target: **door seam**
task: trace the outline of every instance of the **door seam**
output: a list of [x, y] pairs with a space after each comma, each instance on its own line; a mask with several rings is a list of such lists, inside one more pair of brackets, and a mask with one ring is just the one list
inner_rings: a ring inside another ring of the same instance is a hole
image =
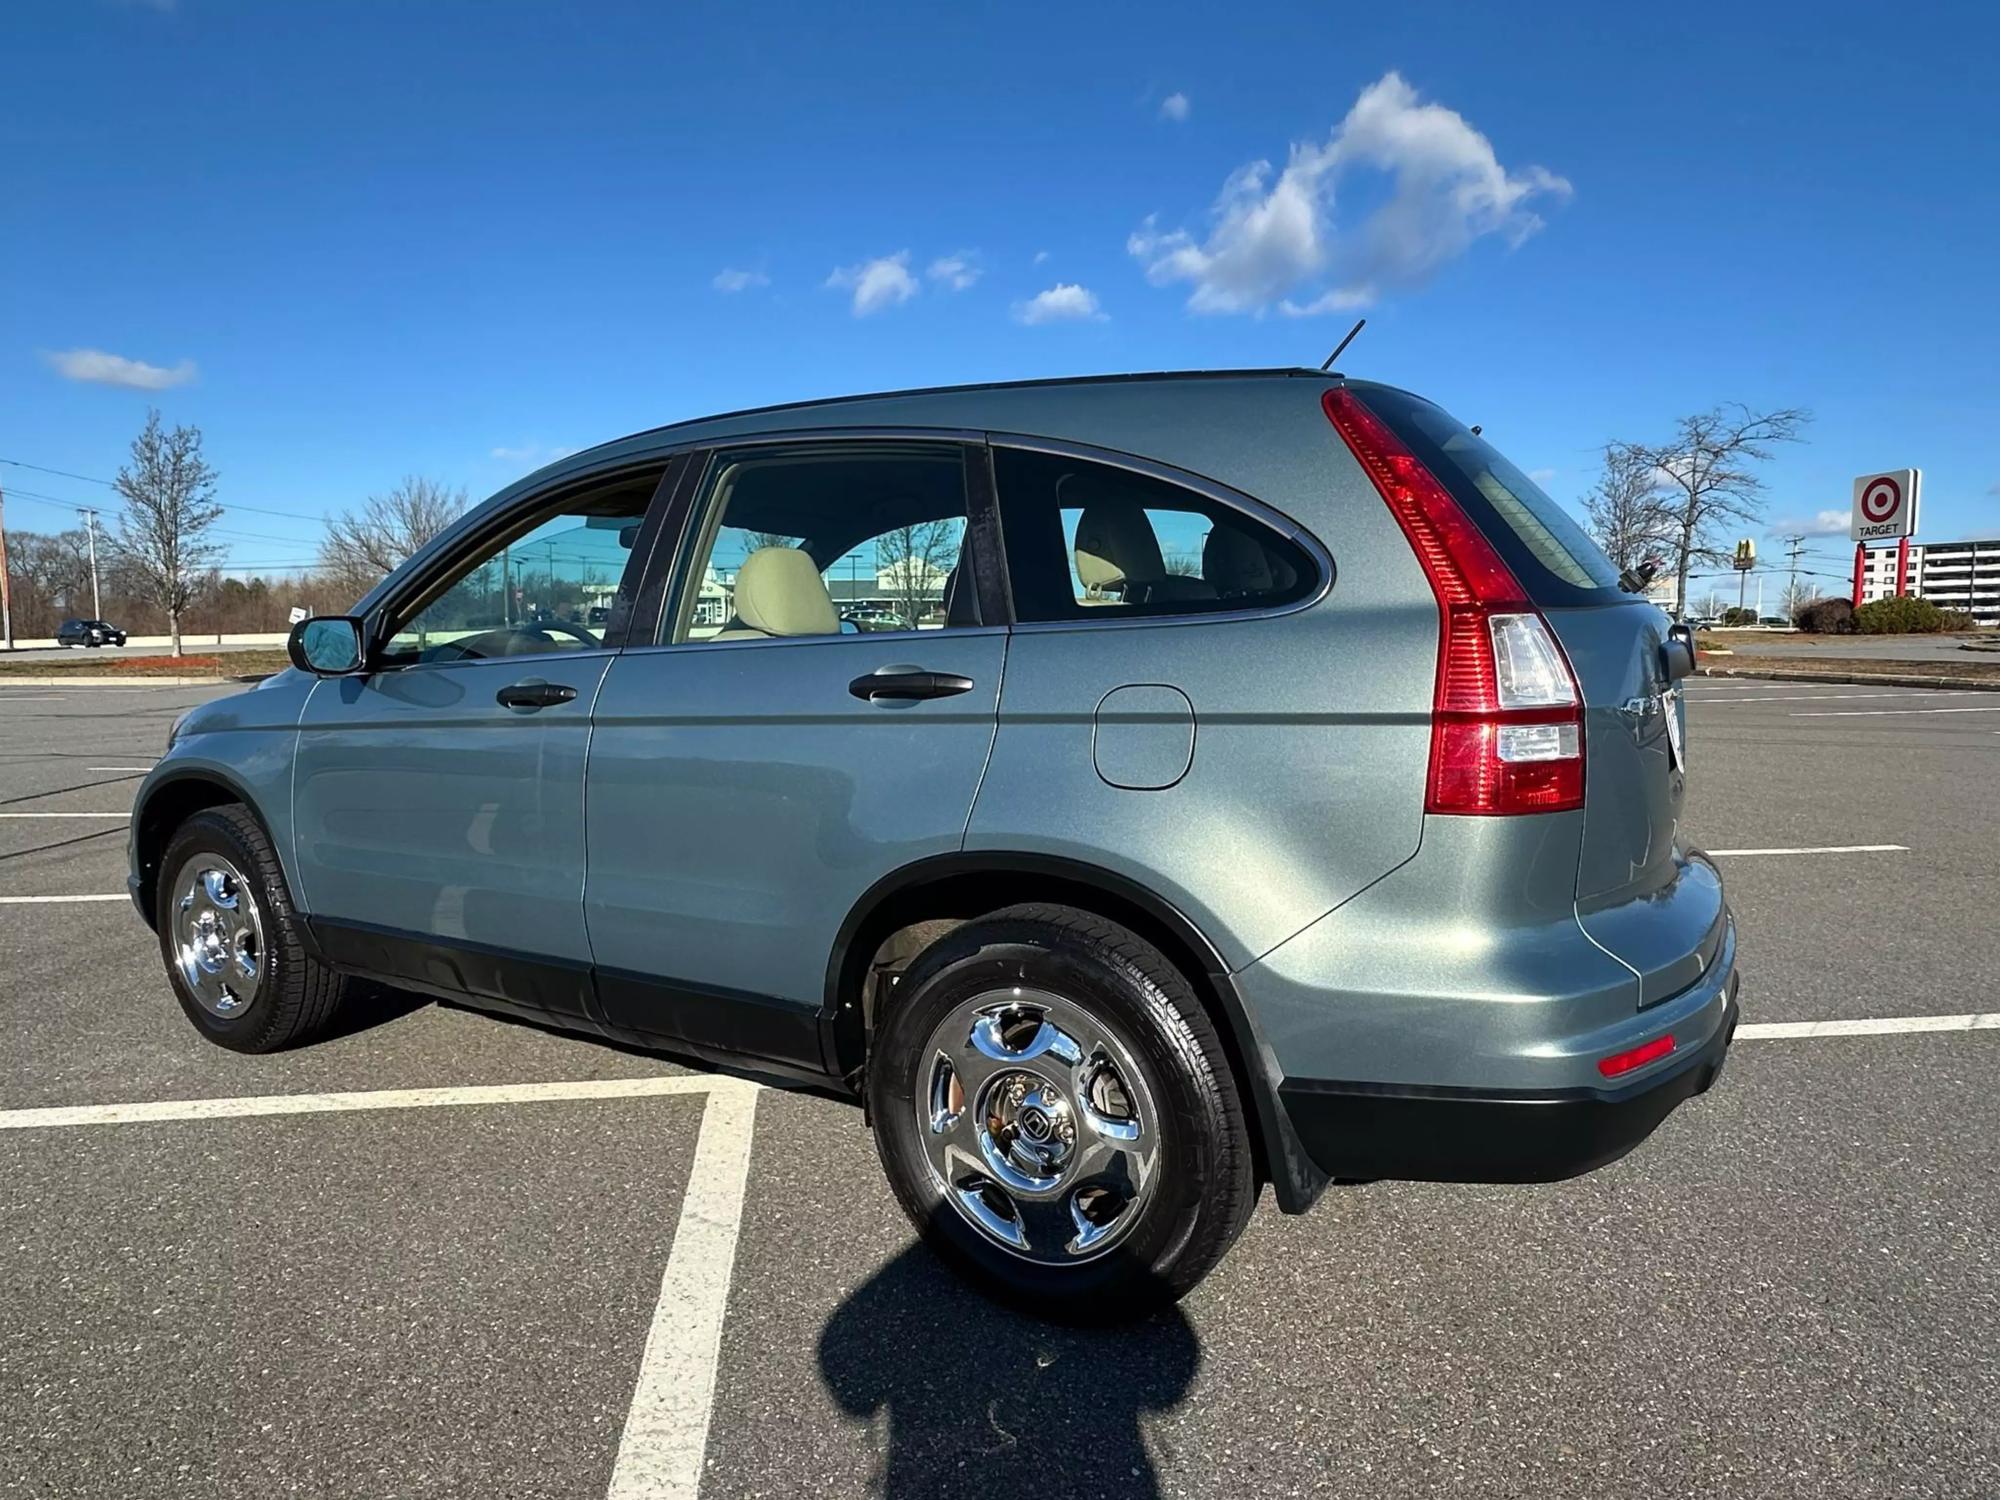
[[996, 689], [993, 721], [988, 745], [961, 830], [958, 851], [963, 853], [969, 841], [970, 828], [975, 817], [980, 795], [996, 751], [1004, 693], [1006, 669], [1011, 652], [1013, 630], [1010, 624], [1003, 632], [1002, 652]]

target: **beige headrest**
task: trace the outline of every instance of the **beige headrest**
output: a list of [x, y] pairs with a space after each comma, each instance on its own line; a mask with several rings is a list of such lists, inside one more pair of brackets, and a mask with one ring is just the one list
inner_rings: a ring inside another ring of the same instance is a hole
[[1158, 540], [1142, 507], [1131, 501], [1109, 499], [1092, 502], [1082, 510], [1075, 535], [1074, 558], [1078, 579], [1087, 589], [1102, 590], [1125, 584], [1153, 583], [1167, 576]]
[[802, 636], [839, 633], [839, 619], [827, 588], [811, 556], [796, 548], [764, 547], [750, 553], [737, 574], [734, 601], [735, 614], [744, 626], [771, 636]]

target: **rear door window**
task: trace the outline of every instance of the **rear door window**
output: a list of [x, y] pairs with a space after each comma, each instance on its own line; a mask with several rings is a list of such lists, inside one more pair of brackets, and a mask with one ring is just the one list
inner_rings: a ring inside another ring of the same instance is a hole
[[1021, 621], [1069, 621], [1262, 609], [1299, 602], [1318, 589], [1320, 568], [1302, 546], [1244, 510], [1167, 481], [1113, 465], [1074, 457], [999, 446], [994, 449], [994, 469], [1016, 614]]

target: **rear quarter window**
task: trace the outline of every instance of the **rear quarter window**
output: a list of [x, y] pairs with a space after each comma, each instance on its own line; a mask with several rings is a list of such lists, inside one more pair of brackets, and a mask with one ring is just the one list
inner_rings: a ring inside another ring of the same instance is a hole
[[1393, 388], [1355, 384], [1355, 393], [1393, 430], [1467, 512], [1538, 602], [1553, 605], [1607, 602], [1625, 597], [1618, 588], [1619, 571], [1583, 527], [1542, 489], [1481, 436], [1432, 403]]

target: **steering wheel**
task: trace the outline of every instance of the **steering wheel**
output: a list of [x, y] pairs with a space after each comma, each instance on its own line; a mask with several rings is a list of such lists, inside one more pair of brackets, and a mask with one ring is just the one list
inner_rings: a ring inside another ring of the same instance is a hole
[[559, 630], [576, 638], [590, 648], [596, 648], [603, 643], [583, 627], [567, 621], [555, 620], [544, 620], [523, 627], [523, 630], [545, 632], [551, 629]]

